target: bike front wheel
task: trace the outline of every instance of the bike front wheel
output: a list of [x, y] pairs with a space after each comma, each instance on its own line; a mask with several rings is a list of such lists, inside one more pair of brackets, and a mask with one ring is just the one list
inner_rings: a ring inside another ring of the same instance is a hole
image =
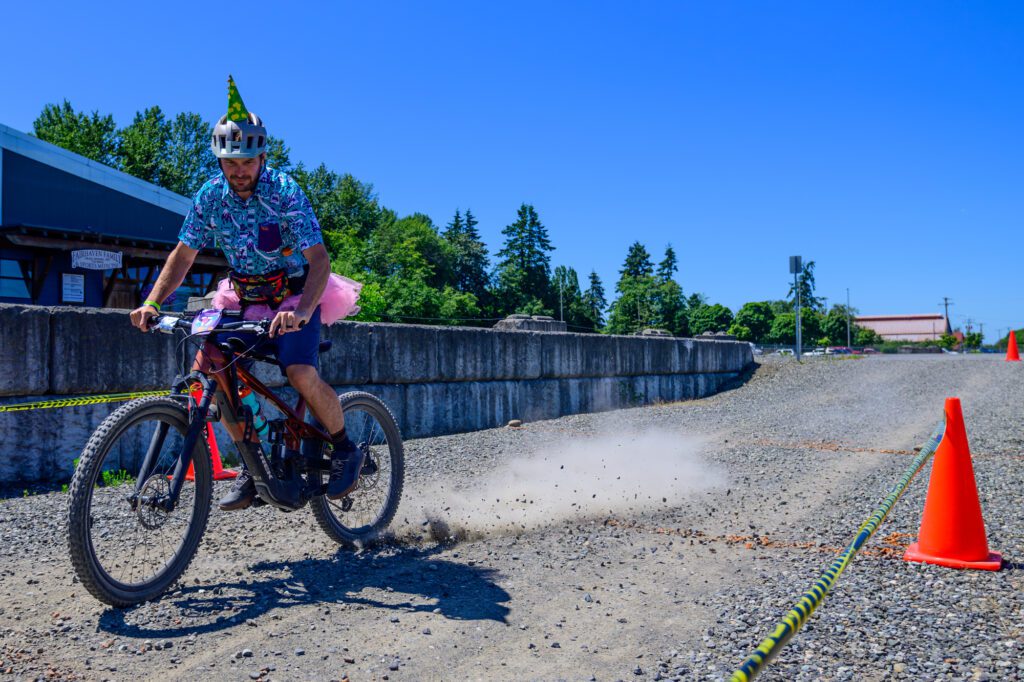
[[84, 587], [100, 601], [119, 608], [151, 600], [163, 593], [182, 575], [196, 553], [209, 516], [212, 492], [211, 465], [203, 431], [192, 453], [194, 481], [185, 481], [176, 504], [168, 511], [160, 501], [168, 499], [173, 475], [190, 425], [188, 409], [178, 400], [168, 397], [148, 397], [129, 402], [108, 416], [91, 436], [82, 453], [69, 489], [68, 544], [73, 567]]
[[[322, 529], [333, 539], [347, 547], [362, 547], [377, 539], [390, 524], [397, 512], [404, 483], [404, 449], [401, 435], [394, 416], [384, 402], [369, 393], [361, 392], [349, 392], [338, 397], [345, 415], [345, 429], [351, 440], [367, 454], [356, 490], [340, 500], [331, 500], [324, 496], [315, 497], [310, 501], [311, 510]], [[321, 483], [327, 483], [327, 472], [322, 472]]]

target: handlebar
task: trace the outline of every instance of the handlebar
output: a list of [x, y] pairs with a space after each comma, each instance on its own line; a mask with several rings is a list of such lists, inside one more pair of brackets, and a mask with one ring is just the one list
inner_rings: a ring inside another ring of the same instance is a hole
[[[233, 331], [254, 332], [258, 334], [267, 334], [272, 321], [267, 319], [253, 320], [225, 321], [225, 318], [234, 317], [227, 311], [225, 317], [220, 320], [217, 325], [210, 333], [225, 331]], [[152, 319], [148, 329], [149, 333], [156, 332], [172, 334], [176, 329], [191, 330], [193, 316], [185, 315], [181, 316], [165, 314], [166, 315], [158, 315]]]

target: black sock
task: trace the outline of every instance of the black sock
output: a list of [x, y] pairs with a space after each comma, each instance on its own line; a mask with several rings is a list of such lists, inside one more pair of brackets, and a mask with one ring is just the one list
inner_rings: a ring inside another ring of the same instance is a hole
[[355, 448], [355, 446], [349, 438], [344, 427], [341, 430], [331, 435], [331, 441], [336, 450], [350, 450]]

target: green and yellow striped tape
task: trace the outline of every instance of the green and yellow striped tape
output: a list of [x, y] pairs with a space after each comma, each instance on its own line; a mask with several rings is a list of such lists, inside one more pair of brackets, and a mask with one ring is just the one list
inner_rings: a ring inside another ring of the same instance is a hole
[[73, 407], [106, 403], [119, 402], [144, 397], [170, 395], [169, 390], [157, 391], [110, 394], [78, 397], [26, 403], [20, 403], [5, 405], [0, 405], [0, 413], [54, 408]]
[[890, 511], [916, 474], [936, 450], [943, 434], [945, 424], [941, 423], [922, 447], [921, 451], [874, 513], [862, 523], [856, 536], [847, 548], [830, 564], [828, 568], [790, 611], [786, 613], [772, 632], [740, 666], [731, 676], [731, 682], [748, 682], [756, 677], [766, 665], [800, 629], [826, 597], [854, 556], [870, 538], [885, 519]]

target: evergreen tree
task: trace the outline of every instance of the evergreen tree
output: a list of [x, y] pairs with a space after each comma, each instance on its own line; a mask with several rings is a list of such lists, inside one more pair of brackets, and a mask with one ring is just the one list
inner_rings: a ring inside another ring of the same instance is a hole
[[645, 328], [658, 326], [660, 318], [657, 302], [657, 281], [654, 275], [654, 267], [646, 248], [639, 242], [634, 242], [630, 247], [616, 287], [619, 296], [611, 307], [606, 332], [614, 334], [632, 334]]
[[658, 326], [669, 331], [676, 336], [686, 336], [689, 332], [689, 327], [685, 300], [681, 286], [674, 279], [674, 274], [678, 269], [676, 256], [672, 247], [668, 245], [665, 252], [665, 257], [659, 265], [656, 275], [656, 287], [654, 295], [655, 305], [657, 310]]
[[40, 139], [101, 163], [112, 166], [116, 166], [117, 138], [116, 125], [111, 115], [101, 116], [96, 110], [90, 115], [75, 112], [70, 102], [65, 99], [62, 105], [47, 104], [33, 123], [34, 134]]
[[489, 278], [487, 274], [488, 264], [488, 252], [486, 246], [482, 241], [476, 226], [478, 222], [467, 208], [464, 222], [460, 210], [456, 210], [453, 220], [446, 226], [443, 236], [452, 249], [452, 261], [451, 284], [456, 290], [473, 294], [483, 304], [488, 297]]
[[506, 312], [517, 312], [529, 306], [532, 311], [537, 309], [536, 301], [546, 310], [552, 310], [552, 301], [550, 279], [550, 253], [555, 248], [551, 245], [546, 229], [541, 222], [534, 207], [525, 203], [519, 208], [517, 220], [504, 228], [502, 232], [505, 237], [504, 248], [496, 255], [501, 259], [496, 270], [495, 277], [497, 284], [498, 305]]
[[620, 279], [620, 284], [627, 278], [636, 279], [644, 277], [651, 277], [654, 273], [654, 268], [649, 254], [643, 244], [637, 241], [630, 246], [623, 268], [620, 272], [622, 279]]
[[671, 244], [667, 245], [664, 258], [658, 267], [657, 274], [658, 279], [662, 282], [666, 282], [672, 280], [678, 268], [676, 255]]
[[596, 272], [592, 270], [589, 276], [589, 287], [583, 295], [583, 300], [589, 324], [595, 331], [604, 326], [604, 311], [607, 307], [604, 288], [602, 283]]
[[590, 310], [581, 291], [577, 272], [572, 267], [558, 266], [554, 270], [553, 285], [559, 305], [555, 312], [567, 323], [571, 331], [581, 331], [593, 329]]

